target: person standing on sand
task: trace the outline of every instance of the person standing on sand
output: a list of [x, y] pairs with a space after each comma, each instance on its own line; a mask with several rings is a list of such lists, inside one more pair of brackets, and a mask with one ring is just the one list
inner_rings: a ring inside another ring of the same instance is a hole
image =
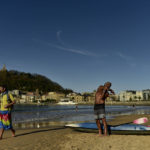
[[1, 141], [4, 131], [5, 130], [10, 129], [12, 133], [13, 138], [15, 135], [15, 131], [12, 126], [11, 113], [12, 108], [15, 103], [15, 101], [12, 95], [13, 94], [9, 94], [5, 85], [1, 86], [0, 87], [1, 99], [0, 103], [1, 101], [0, 106], [0, 139]]
[[99, 131], [99, 135], [102, 136], [102, 132], [100, 120], [102, 120], [104, 127], [104, 135], [106, 136], [108, 134], [107, 131], [107, 126], [105, 112], [105, 101], [106, 99], [109, 95], [109, 91], [113, 94], [115, 94], [113, 90], [111, 89], [110, 88], [112, 84], [110, 83], [112, 82], [106, 82], [103, 87], [102, 85], [100, 86], [99, 86], [95, 95], [94, 113], [95, 115], [96, 123]]

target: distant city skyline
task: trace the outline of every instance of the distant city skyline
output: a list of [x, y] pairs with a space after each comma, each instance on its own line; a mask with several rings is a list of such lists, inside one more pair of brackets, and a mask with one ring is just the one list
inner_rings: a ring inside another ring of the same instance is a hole
[[96, 90], [98, 86], [108, 81], [112, 82], [112, 88], [118, 92], [125, 90], [141, 90], [150, 88], [150, 72], [149, 68], [150, 64], [149, 58], [150, 52], [150, 18], [150, 1], [132, 0], [125, 0], [121, 1], [117, 0], [112, 1], [110, 0], [106, 1], [96, 0], [92, 1], [70, 0], [43, 0], [15, 0], [13, 1], [9, 0], [0, 2], [0, 18], [1, 22], [0, 27], [0, 68], [2, 68], [5, 63], [8, 70], [16, 70], [26, 72], [41, 74], [58, 83], [65, 88], [70, 88], [77, 92], [91, 91]]

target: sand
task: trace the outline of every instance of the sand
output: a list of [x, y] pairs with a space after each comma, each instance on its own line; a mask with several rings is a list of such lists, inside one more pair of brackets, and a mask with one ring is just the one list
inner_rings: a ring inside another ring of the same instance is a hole
[[[9, 131], [5, 131], [3, 140], [0, 141], [0, 150], [52, 150], [134, 150], [138, 149], [149, 150], [150, 148], [150, 135], [112, 135], [105, 137], [99, 137], [97, 133], [88, 133], [75, 131], [71, 129], [62, 127], [56, 127], [57, 126], [54, 127], [39, 129], [17, 130], [16, 135], [16, 137], [11, 137], [11, 133]], [[138, 116], [136, 115], [133, 115], [129, 116], [122, 116], [117, 118], [109, 123], [110, 124], [117, 124], [129, 122], [137, 118], [142, 117], [142, 115]]]

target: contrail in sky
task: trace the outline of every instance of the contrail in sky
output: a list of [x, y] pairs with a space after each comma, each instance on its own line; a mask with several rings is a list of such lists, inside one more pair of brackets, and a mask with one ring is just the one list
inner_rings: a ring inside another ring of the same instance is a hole
[[[62, 46], [56, 45], [50, 43], [48, 44], [56, 48], [66, 51], [79, 54], [82, 55], [89, 56], [98, 57], [100, 56], [94, 53], [92, 53], [88, 51], [75, 49], [69, 48], [68, 47], [63, 41], [60, 36], [61, 32], [62, 33], [61, 29], [60, 31], [57, 31], [56, 36], [57, 36], [57, 40], [59, 41]], [[102, 57], [107, 55], [100, 55]]]
[[62, 31], [58, 31], [56, 34], [57, 39], [61, 45], [57, 45], [49, 42], [40, 41], [42, 40], [33, 39], [34, 41], [39, 42], [45, 45], [49, 45], [50, 46], [58, 49], [61, 50], [69, 52], [78, 54], [86, 56], [97, 57], [103, 57], [107, 56], [104, 54], [98, 55], [98, 54], [83, 50], [76, 49], [72, 48], [68, 48], [68, 46], [66, 46], [66, 45], [60, 37], [60, 35]]
[[45, 45], [49, 45], [50, 46], [58, 49], [61, 50], [68, 52], [69, 52], [82, 55], [86, 56], [97, 57], [104, 57], [108, 56], [105, 54], [101, 54], [101, 55], [94, 53], [84, 50], [78, 49], [70, 48], [70, 46], [66, 45], [61, 38], [60, 35], [62, 32], [61, 30], [60, 30], [56, 32], [56, 36], [58, 41], [61, 45], [59, 45], [48, 42], [40, 41], [42, 40], [33, 39], [34, 41], [39, 42]]
[[137, 64], [133, 62], [133, 58], [129, 56], [122, 54], [124, 53], [118, 52], [117, 55], [118, 56], [122, 59], [128, 63], [126, 64], [128, 64], [133, 67], [137, 66], [135, 65]]
[[63, 46], [56, 45], [51, 43], [47, 43], [48, 45], [56, 48], [61, 50], [70, 52], [82, 55], [87, 56], [92, 56], [96, 57], [99, 56], [95, 54], [87, 51], [83, 51], [75, 49], [63, 47]]
[[56, 36], [57, 36], [57, 40], [63, 45], [65, 46], [64, 42], [61, 40], [60, 35], [62, 32], [63, 31], [57, 31]]

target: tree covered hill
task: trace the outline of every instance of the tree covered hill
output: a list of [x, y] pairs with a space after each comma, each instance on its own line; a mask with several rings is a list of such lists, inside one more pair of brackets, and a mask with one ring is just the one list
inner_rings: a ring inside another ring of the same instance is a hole
[[73, 91], [70, 89], [65, 89], [60, 85], [58, 83], [54, 82], [46, 77], [42, 75], [36, 74], [34, 74], [22, 72], [12, 70], [8, 71], [7, 70], [3, 71], [4, 70], [0, 71], [0, 84], [3, 84], [7, 86], [9, 90], [17, 89], [25, 91], [35, 91], [37, 88], [40, 92], [41, 93], [45, 93], [51, 91], [53, 91], [62, 92], [66, 94]]

